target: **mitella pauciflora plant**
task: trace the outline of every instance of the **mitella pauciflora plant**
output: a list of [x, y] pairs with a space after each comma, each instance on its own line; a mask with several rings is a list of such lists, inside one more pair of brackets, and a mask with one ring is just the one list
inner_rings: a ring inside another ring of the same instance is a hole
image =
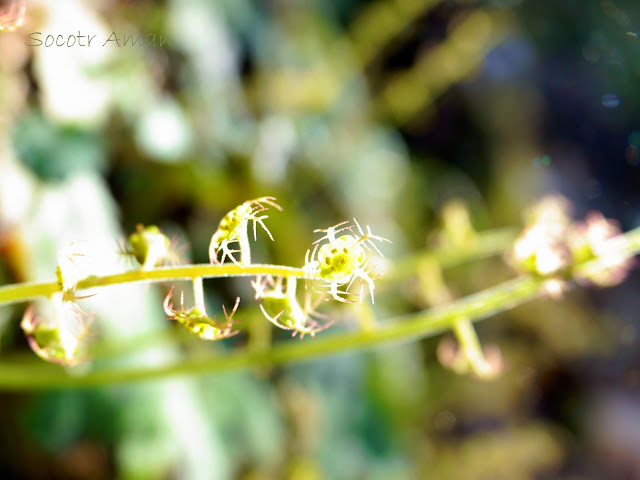
[[[150, 367], [144, 372], [115, 371], [108, 376], [109, 382], [175, 373], [277, 363], [370, 346], [396, 340], [413, 340], [450, 330], [454, 336], [443, 338], [436, 352], [440, 363], [458, 373], [470, 373], [482, 379], [494, 378], [508, 366], [496, 345], [482, 346], [473, 322], [544, 295], [559, 299], [570, 285], [613, 286], [623, 281], [634, 264], [634, 257], [640, 250], [640, 227], [623, 234], [617, 223], [593, 211], [582, 221], [572, 220], [570, 203], [561, 196], [545, 197], [526, 213], [524, 230], [518, 235], [498, 231], [476, 232], [467, 209], [462, 202], [453, 202], [443, 209], [442, 244], [389, 266], [391, 282], [417, 277], [422, 298], [431, 308], [403, 315], [385, 322], [377, 320], [367, 304], [349, 310], [360, 320], [355, 329], [347, 329], [298, 346], [272, 344], [269, 323], [298, 337], [315, 336], [335, 323], [322, 307], [329, 302], [350, 303], [374, 301], [381, 245], [390, 241], [373, 233], [369, 226], [362, 226], [355, 219], [315, 231], [320, 237], [308, 248], [301, 267], [253, 263], [251, 247], [262, 230], [273, 240], [266, 223], [270, 213], [281, 208], [272, 197], [267, 196], [245, 201], [223, 216], [209, 244], [209, 264], [186, 264], [179, 241], [169, 239], [157, 226], [140, 226], [116, 249], [112, 241], [107, 248], [98, 248], [87, 242], [74, 242], [58, 252], [57, 282], [7, 285], [0, 287], [0, 304], [16, 303], [40, 297], [48, 299], [26, 310], [21, 325], [32, 349], [40, 358], [69, 367], [90, 358], [87, 345], [98, 336], [93, 328], [101, 320], [80, 306], [85, 298], [106, 287], [137, 282], [170, 282], [190, 280], [192, 291], [174, 298], [175, 287], [168, 287], [163, 305], [167, 318], [202, 340], [214, 341], [229, 338], [245, 330], [249, 339], [246, 345], [234, 344], [239, 351], [226, 360], [196, 359], [166, 366]], [[443, 268], [478, 257], [502, 254], [518, 273], [517, 277], [459, 300], [446, 283]], [[222, 306], [218, 315], [211, 315], [205, 301], [204, 278], [248, 277], [264, 321], [241, 322], [240, 298], [236, 298], [232, 308]], [[57, 378], [67, 383], [105, 383], [105, 377], [87, 370], [82, 376]], [[113, 268], [105, 272], [100, 265], [107, 263]], [[105, 255], [118, 260], [103, 262]]]
[[[139, 226], [117, 250], [117, 255], [127, 257], [135, 267], [120, 274], [113, 284], [135, 281], [134, 272], [140, 272], [140, 280], [155, 279], [154, 274], [167, 272], [167, 280], [171, 279], [171, 269], [189, 268], [192, 286], [193, 307], [185, 307], [185, 293], [181, 291], [179, 308], [173, 305], [173, 285], [165, 296], [163, 307], [168, 319], [176, 322], [201, 339], [210, 341], [228, 338], [240, 332], [233, 327], [240, 321], [235, 317], [240, 301], [239, 296], [230, 312], [223, 304], [223, 319], [208, 314], [205, 302], [203, 278], [213, 276], [255, 276], [251, 283], [261, 311], [266, 319], [274, 325], [301, 337], [312, 336], [334, 323], [316, 309], [326, 300], [350, 303], [363, 298], [363, 286], [367, 287], [373, 302], [374, 282], [378, 275], [371, 270], [370, 261], [372, 255], [383, 255], [374, 243], [390, 241], [373, 234], [367, 225], [364, 230], [356, 220], [316, 231], [324, 234], [307, 252], [304, 266], [300, 268], [252, 263], [250, 233], [256, 241], [258, 224], [273, 241], [265, 222], [269, 208], [282, 210], [273, 197], [266, 196], [244, 202], [225, 215], [212, 236], [209, 249], [210, 265], [185, 265], [178, 241], [169, 239], [157, 226]], [[33, 308], [27, 308], [21, 325], [33, 350], [43, 359], [70, 367], [89, 358], [85, 340], [89, 335], [92, 316], [84, 311], [77, 303], [85, 297], [76, 295], [76, 290], [93, 286], [92, 281], [102, 272], [92, 271], [92, 254], [81, 248], [82, 242], [74, 242], [60, 251], [57, 273], [59, 290], [49, 296], [50, 312], [41, 312], [36, 316]], [[298, 287], [300, 278], [304, 279], [304, 292], [300, 293]], [[361, 285], [359, 293], [350, 292], [355, 284]]]

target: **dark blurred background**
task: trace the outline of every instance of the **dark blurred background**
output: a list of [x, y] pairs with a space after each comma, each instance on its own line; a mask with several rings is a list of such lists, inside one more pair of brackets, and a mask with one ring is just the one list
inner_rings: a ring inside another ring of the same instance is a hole
[[[578, 219], [593, 209], [618, 220], [625, 231], [640, 224], [640, 4], [636, 1], [431, 0], [321, 1], [180, 0], [140, 1], [27, 0], [25, 24], [10, 32], [19, 1], [3, 0], [0, 39], [0, 283], [52, 279], [58, 249], [72, 239], [116, 241], [142, 224], [154, 224], [188, 242], [192, 262], [208, 262], [208, 241], [225, 213], [245, 200], [265, 195], [277, 197], [285, 212], [270, 214], [269, 225], [276, 242], [260, 237], [255, 245], [257, 261], [301, 266], [314, 231], [354, 216], [395, 243], [384, 250], [391, 261], [414, 256], [434, 246], [444, 206], [455, 199], [465, 202], [476, 230], [522, 225], [523, 209], [546, 192], [567, 195]], [[256, 372], [237, 372], [91, 390], [53, 391], [37, 394], [0, 393], [0, 474], [5, 478], [410, 479], [640, 479], [640, 369], [637, 271], [624, 284], [608, 290], [573, 289], [560, 301], [542, 299], [481, 323], [478, 329], [482, 341], [499, 345], [508, 368], [499, 379], [485, 382], [444, 369], [435, 358], [439, 338]], [[160, 303], [166, 288], [134, 287], [105, 290], [91, 305], [100, 328], [95, 344], [120, 347], [96, 357], [93, 366], [152, 365], [243, 346], [246, 335], [213, 346], [183, 336], [164, 319]], [[446, 269], [447, 287], [461, 297], [515, 276], [500, 256]], [[431, 302], [416, 277], [379, 289], [374, 310], [379, 319], [424, 308]], [[0, 308], [2, 362], [35, 362], [18, 327], [24, 306]], [[208, 302], [215, 307], [243, 295], [240, 317], [253, 326], [263, 320], [246, 281], [207, 281]], [[77, 37], [73, 46], [45, 46], [48, 34]], [[339, 319], [337, 330], [354, 325], [352, 310], [328, 310]], [[96, 35], [92, 47], [80, 47], [79, 35]], [[272, 332], [275, 341], [291, 341], [284, 332]], [[123, 45], [127, 35], [141, 43]]]

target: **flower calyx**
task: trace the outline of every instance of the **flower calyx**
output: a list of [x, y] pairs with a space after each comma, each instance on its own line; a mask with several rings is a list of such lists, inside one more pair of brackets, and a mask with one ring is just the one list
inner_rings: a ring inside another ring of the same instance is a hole
[[84, 351], [85, 341], [88, 336], [91, 316], [82, 310], [76, 303], [63, 300], [62, 292], [58, 292], [51, 297], [52, 314], [41, 318], [35, 315], [33, 306], [28, 307], [24, 314], [20, 325], [27, 338], [30, 348], [41, 358], [47, 361], [65, 366], [73, 366], [87, 359]]
[[203, 304], [195, 306], [189, 309], [185, 309], [184, 302], [184, 292], [181, 293], [180, 308], [176, 309], [171, 302], [174, 287], [171, 287], [163, 302], [163, 308], [169, 320], [174, 320], [178, 322], [188, 330], [204, 340], [213, 341], [231, 337], [240, 332], [233, 330], [233, 325], [239, 321], [232, 318], [238, 309], [240, 298], [237, 298], [234, 306], [229, 314], [223, 305], [225, 321], [218, 321], [215, 315], [211, 318], [208, 316]]

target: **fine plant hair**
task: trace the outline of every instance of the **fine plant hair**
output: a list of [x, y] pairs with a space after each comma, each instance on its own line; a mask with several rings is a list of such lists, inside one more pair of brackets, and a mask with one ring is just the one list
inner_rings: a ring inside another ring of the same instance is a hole
[[[397, 261], [389, 261], [386, 273], [377, 270], [389, 240], [373, 233], [372, 228], [353, 219], [315, 230], [318, 238], [310, 245], [301, 267], [252, 263], [251, 245], [262, 233], [274, 241], [266, 221], [273, 212], [283, 210], [274, 197], [266, 196], [243, 202], [224, 216], [211, 238], [208, 264], [186, 265], [179, 242], [170, 239], [156, 226], [141, 226], [113, 251], [129, 260], [120, 273], [101, 275], [91, 270], [90, 255], [76, 242], [59, 251], [55, 281], [0, 286], [0, 306], [27, 302], [44, 297], [49, 311], [26, 306], [21, 327], [33, 352], [44, 361], [0, 363], [0, 388], [22, 390], [105, 385], [168, 377], [174, 375], [210, 373], [259, 366], [271, 366], [376, 346], [388, 342], [408, 342], [450, 331], [455, 339], [443, 338], [436, 352], [441, 365], [459, 374], [467, 373], [483, 379], [492, 379], [508, 367], [496, 346], [482, 346], [473, 323], [542, 296], [561, 300], [565, 291], [573, 285], [607, 287], [624, 281], [640, 248], [640, 227], [623, 234], [616, 223], [593, 211], [582, 221], [572, 220], [567, 200], [559, 196], [544, 197], [528, 213], [521, 233], [510, 229], [475, 232], [463, 205], [453, 202], [443, 211], [443, 230], [450, 241], [434, 249]], [[207, 357], [177, 359], [174, 363], [155, 366], [90, 369], [91, 361], [100, 355], [92, 351], [91, 333], [100, 320], [81, 307], [77, 302], [112, 286], [141, 282], [170, 284], [184, 279], [191, 282], [191, 301], [170, 285], [162, 305], [168, 319], [202, 341], [216, 341], [247, 334], [250, 342]], [[442, 279], [442, 269], [459, 264], [500, 254], [516, 273], [515, 278], [464, 298], [455, 299]], [[375, 303], [376, 286], [386, 286], [429, 272], [433, 308], [388, 319], [376, 319], [369, 305]], [[204, 299], [204, 279], [219, 277], [247, 277], [254, 292], [253, 298], [236, 298], [231, 307], [211, 315]], [[267, 324], [300, 339], [274, 342], [251, 341], [263, 333], [245, 327], [241, 317], [250, 307], [258, 310]], [[323, 311], [328, 302], [350, 310], [360, 320], [355, 329], [336, 328], [334, 311]], [[74, 372], [78, 364], [90, 366]]]

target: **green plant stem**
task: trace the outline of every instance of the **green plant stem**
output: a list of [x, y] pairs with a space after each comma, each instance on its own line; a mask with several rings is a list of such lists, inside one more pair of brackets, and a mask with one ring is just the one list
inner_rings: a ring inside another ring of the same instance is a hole
[[477, 321], [537, 297], [543, 282], [529, 277], [521, 277], [468, 297], [446, 306], [392, 319], [374, 330], [342, 333], [306, 340], [284, 342], [265, 352], [243, 349], [225, 355], [206, 358], [188, 359], [165, 365], [135, 368], [113, 368], [93, 371], [81, 376], [68, 375], [63, 368], [44, 363], [38, 364], [0, 363], [0, 388], [16, 390], [34, 390], [54, 388], [92, 387], [163, 378], [178, 375], [211, 373], [251, 367], [265, 367], [321, 357], [340, 352], [348, 352], [389, 342], [406, 342], [435, 335], [449, 329], [454, 321], [465, 315]]
[[[192, 280], [200, 277], [204, 278], [264, 275], [306, 277], [304, 270], [299, 268], [275, 265], [266, 265], [256, 264], [245, 267], [230, 263], [221, 265], [202, 264], [172, 267], [162, 267], [151, 270], [137, 270], [99, 277], [89, 277], [79, 282], [77, 286], [77, 291], [93, 288], [129, 283], [144, 282], [168, 282], [178, 280]], [[24, 302], [43, 296], [48, 296], [62, 290], [58, 282], [45, 282], [43, 283], [30, 283], [16, 284], [0, 287], [0, 305], [5, 304]]]
[[452, 328], [459, 342], [463, 352], [469, 365], [476, 375], [483, 377], [491, 374], [491, 367], [486, 360], [476, 332], [471, 321], [467, 318], [462, 318], [455, 321]]
[[195, 307], [201, 314], [206, 315], [206, 308], [204, 298], [204, 294], [203, 281], [202, 277], [196, 277], [193, 281], [194, 303]]
[[[284, 266], [256, 264], [245, 266], [230, 263], [221, 265], [203, 264], [172, 267], [162, 267], [146, 270], [137, 270], [99, 277], [90, 277], [78, 283], [77, 291], [91, 288], [138, 282], [165, 282], [203, 278], [264, 275], [306, 277], [303, 269]], [[498, 229], [484, 232], [478, 235], [476, 242], [464, 249], [443, 248], [403, 259], [396, 264], [390, 271], [380, 278], [378, 282], [385, 284], [402, 279], [415, 274], [421, 259], [428, 258], [439, 262], [442, 268], [445, 268], [504, 252], [512, 243], [515, 238], [515, 231], [511, 229]], [[25, 283], [0, 286], [0, 305], [30, 301], [36, 298], [50, 295], [62, 290], [57, 282], [40, 282], [38, 283]]]
[[464, 263], [502, 254], [510, 248], [517, 237], [518, 231], [512, 228], [503, 228], [486, 231], [479, 233], [474, 241], [464, 248], [442, 247], [422, 253], [412, 255], [395, 262], [392, 268], [379, 279], [377, 283], [389, 284], [416, 274], [417, 266], [426, 261], [433, 261], [439, 264], [440, 268], [449, 268]]
[[[461, 299], [447, 305], [395, 318], [371, 330], [334, 334], [315, 339], [284, 342], [267, 351], [256, 351], [246, 348], [226, 355], [207, 358], [188, 359], [160, 366], [95, 370], [81, 376], [68, 375], [64, 369], [50, 364], [40, 364], [0, 363], [0, 388], [16, 390], [35, 390], [53, 388], [93, 387], [163, 378], [178, 375], [190, 375], [212, 373], [243, 368], [278, 365], [376, 346], [390, 342], [406, 342], [436, 335], [451, 328], [461, 318], [468, 318], [472, 321], [479, 321], [538, 297], [544, 290], [545, 279], [523, 276]], [[630, 257], [640, 252], [640, 227], [626, 234], [625, 254]], [[593, 272], [606, 267], [598, 258], [577, 267], [576, 271]], [[303, 276], [302, 271], [292, 269], [274, 275]], [[184, 273], [199, 269], [197, 265], [183, 271], [180, 278], [194, 278]], [[251, 266], [244, 269], [236, 268], [249, 276], [264, 272], [248, 271]], [[207, 272], [199, 271], [196, 276], [206, 276]], [[139, 280], [157, 280], [158, 276]], [[130, 272], [149, 274], [153, 272]]]
[[239, 244], [240, 252], [241, 256], [240, 263], [242, 265], [251, 265], [251, 249], [248, 234], [248, 221], [244, 220], [244, 225], [240, 227]]

